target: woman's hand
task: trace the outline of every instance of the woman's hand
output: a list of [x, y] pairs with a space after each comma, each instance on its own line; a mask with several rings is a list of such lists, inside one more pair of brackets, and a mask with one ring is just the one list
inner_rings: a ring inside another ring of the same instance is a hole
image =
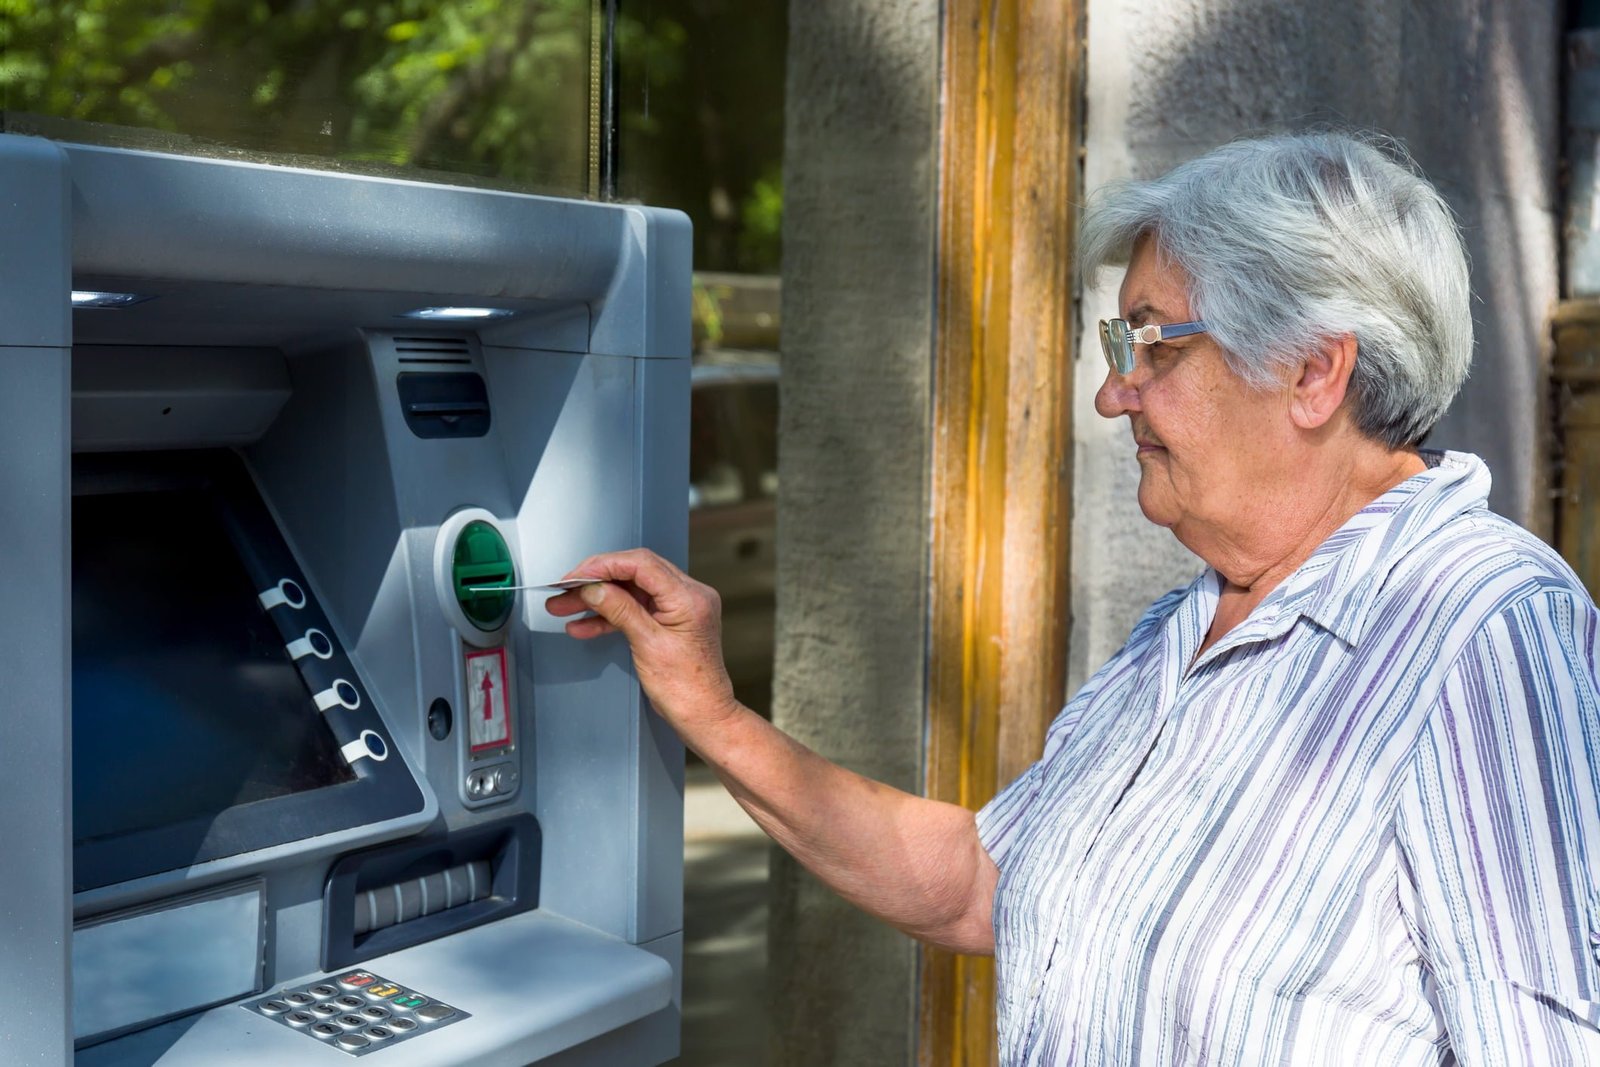
[[603, 579], [550, 598], [545, 605], [552, 615], [564, 618], [590, 609], [598, 616], [567, 621], [566, 630], [574, 638], [589, 639], [619, 630], [629, 642], [639, 682], [655, 708], [681, 733], [692, 734], [704, 727], [714, 726], [740, 710], [721, 655], [720, 596], [649, 550], [638, 549], [592, 556], [573, 569], [569, 577]]

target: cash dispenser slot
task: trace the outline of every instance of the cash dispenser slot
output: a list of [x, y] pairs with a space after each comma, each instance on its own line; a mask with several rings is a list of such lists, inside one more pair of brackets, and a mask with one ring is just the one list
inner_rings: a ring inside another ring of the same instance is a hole
[[323, 968], [331, 971], [538, 907], [541, 832], [534, 816], [526, 814], [434, 838], [378, 847], [345, 856], [331, 870], [324, 889]]

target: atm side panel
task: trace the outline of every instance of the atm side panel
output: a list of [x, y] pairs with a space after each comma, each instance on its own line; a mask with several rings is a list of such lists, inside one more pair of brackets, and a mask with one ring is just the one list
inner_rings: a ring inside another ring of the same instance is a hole
[[0, 1059], [15, 1065], [64, 1063], [71, 1053], [69, 952], [71, 920], [70, 597], [70, 407], [70, 213], [65, 156], [55, 146], [37, 139], [0, 135], [0, 167], [6, 194], [0, 198], [0, 423], [0, 464], [6, 486], [0, 494], [0, 543], [5, 549], [0, 575], [0, 673], [7, 699], [0, 713], [0, 808], [7, 812], [0, 843], [0, 924], [6, 931], [5, 951], [0, 953], [0, 984], [12, 1008], [0, 1018]]

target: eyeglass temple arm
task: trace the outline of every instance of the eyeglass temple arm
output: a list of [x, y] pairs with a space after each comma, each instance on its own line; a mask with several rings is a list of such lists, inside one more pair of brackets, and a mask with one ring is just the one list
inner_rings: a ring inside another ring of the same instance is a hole
[[[1154, 343], [1158, 341], [1183, 337], [1208, 331], [1205, 322], [1198, 320], [1189, 322], [1163, 325], [1152, 324], [1130, 330], [1130, 340], [1140, 343]], [[1154, 337], [1139, 336], [1154, 331]]]
[[1186, 338], [1198, 333], [1205, 333], [1205, 323], [1196, 321], [1173, 323], [1167, 326], [1155, 326], [1155, 340], [1164, 341], [1169, 338]]

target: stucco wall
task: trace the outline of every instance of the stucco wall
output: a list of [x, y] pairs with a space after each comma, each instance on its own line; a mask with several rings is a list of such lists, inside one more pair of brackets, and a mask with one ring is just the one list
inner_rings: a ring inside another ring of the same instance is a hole
[[[938, 0], [808, 0], [792, 4], [787, 93], [778, 588], [774, 722], [823, 755], [872, 777], [914, 792], [920, 783], [925, 677], [929, 431], [938, 127]], [[774, 1065], [887, 1065], [909, 1063], [915, 1040], [915, 948], [907, 938], [847, 906], [781, 853], [773, 853], [769, 972]]]
[[[1527, 0], [1354, 0], [1339, 4], [1261, 0], [1089, 0], [1086, 183], [1090, 190], [1114, 176], [1151, 176], [1238, 135], [1332, 121], [1378, 128], [1401, 138], [1460, 215], [1472, 260], [1478, 349], [1470, 380], [1429, 444], [1476, 451], [1494, 474], [1493, 507], [1543, 534], [1546, 524], [1544, 375], [1548, 311], [1558, 295], [1556, 189], [1560, 4]], [[1115, 311], [1118, 272], [1108, 272], [1101, 285], [1084, 293], [1076, 388], [1072, 687], [1076, 687], [1121, 644], [1138, 615], [1160, 593], [1191, 578], [1201, 565], [1168, 534], [1144, 521], [1134, 500], [1138, 474], [1126, 418], [1107, 423], [1093, 411], [1093, 395], [1105, 372], [1091, 326]]]

